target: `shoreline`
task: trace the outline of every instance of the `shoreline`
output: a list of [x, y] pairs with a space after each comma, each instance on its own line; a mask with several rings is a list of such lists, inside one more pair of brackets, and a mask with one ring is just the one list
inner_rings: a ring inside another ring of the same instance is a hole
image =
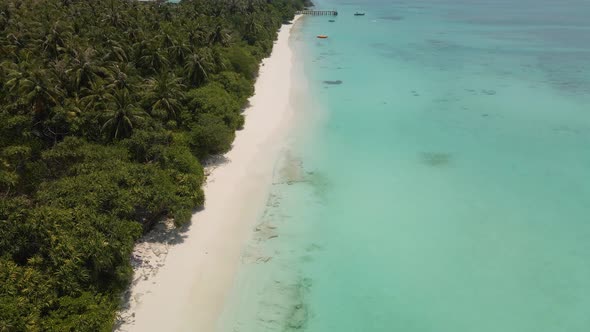
[[243, 130], [236, 132], [236, 138], [230, 151], [214, 160], [206, 169], [208, 176], [204, 188], [206, 196], [205, 208], [193, 215], [190, 225], [180, 229], [173, 229], [166, 223], [159, 224], [157, 228], [145, 236], [136, 246], [133, 253], [134, 279], [125, 296], [125, 303], [119, 314], [115, 330], [121, 332], [144, 331], [214, 331], [237, 271], [243, 247], [265, 206], [266, 199], [271, 187], [275, 163], [293, 125], [294, 109], [291, 96], [293, 58], [295, 53], [290, 46], [291, 30], [301, 16], [296, 16], [291, 25], [282, 25], [270, 56], [262, 61], [258, 78], [255, 84], [255, 94], [250, 99], [250, 105], [245, 111], [246, 122]]

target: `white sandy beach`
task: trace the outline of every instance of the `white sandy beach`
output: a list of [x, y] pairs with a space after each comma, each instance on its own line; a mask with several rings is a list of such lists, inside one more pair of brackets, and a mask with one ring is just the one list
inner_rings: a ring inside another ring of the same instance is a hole
[[[255, 85], [255, 94], [250, 100], [251, 106], [245, 112], [245, 128], [238, 132], [232, 150], [225, 155], [225, 160], [210, 172], [205, 189], [206, 201], [205, 208], [194, 215], [191, 224], [185, 232], [177, 233], [173, 231], [150, 234], [144, 243], [140, 243], [135, 250], [136, 266], [134, 282], [129, 295], [128, 307], [121, 312], [121, 325], [116, 329], [121, 332], [140, 331], [197, 331], [201, 332], [214, 331], [217, 319], [223, 308], [225, 299], [234, 279], [243, 246], [252, 233], [252, 229], [264, 207], [271, 183], [274, 166], [292, 124], [293, 108], [290, 103], [292, 80], [293, 52], [289, 45], [289, 38], [293, 25], [284, 25], [280, 31], [271, 56], [263, 61], [259, 77]], [[169, 242], [179, 242], [175, 244], [154, 243], [149, 237], [165, 237], [171, 234]]]

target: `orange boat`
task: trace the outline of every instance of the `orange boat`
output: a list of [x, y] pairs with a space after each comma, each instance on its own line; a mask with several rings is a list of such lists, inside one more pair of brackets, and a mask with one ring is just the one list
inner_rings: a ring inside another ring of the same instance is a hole
[[324, 39], [328, 38], [328, 36], [326, 35], [318, 35], [317, 38]]

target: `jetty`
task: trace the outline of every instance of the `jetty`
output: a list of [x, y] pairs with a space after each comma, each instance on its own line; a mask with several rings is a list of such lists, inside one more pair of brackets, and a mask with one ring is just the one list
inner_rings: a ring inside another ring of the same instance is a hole
[[302, 11], [297, 11], [296, 14], [306, 15], [319, 16], [337, 16], [338, 14], [339, 13], [335, 10], [300, 10]]

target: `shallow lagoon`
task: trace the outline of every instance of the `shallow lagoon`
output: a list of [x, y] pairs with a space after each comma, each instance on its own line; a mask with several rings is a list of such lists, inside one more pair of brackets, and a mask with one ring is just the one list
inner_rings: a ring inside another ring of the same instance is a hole
[[[522, 0], [514, 1], [324, 1], [321, 6], [340, 10], [335, 23], [328, 23], [328, 17], [307, 17], [292, 39], [310, 85], [306, 101], [299, 101], [301, 125], [276, 167], [275, 180], [266, 210], [245, 249], [241, 269], [219, 325], [219, 331], [261, 332], [270, 331], [330, 331], [579, 332], [590, 330], [590, 76], [590, 3], [574, 0], [559, 2]], [[329, 34], [328, 40], [315, 40], [316, 34]], [[366, 11], [366, 17], [353, 17], [356, 10]]]

